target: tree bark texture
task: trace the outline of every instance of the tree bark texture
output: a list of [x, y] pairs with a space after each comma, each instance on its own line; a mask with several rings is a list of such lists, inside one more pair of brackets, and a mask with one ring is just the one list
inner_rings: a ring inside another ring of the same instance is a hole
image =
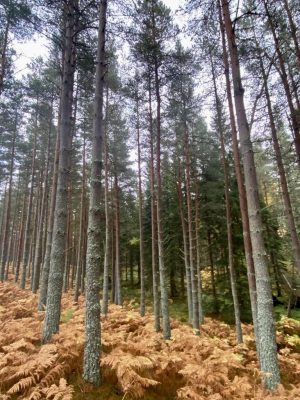
[[84, 354], [84, 368], [83, 375], [85, 380], [95, 385], [100, 385], [100, 353], [101, 349], [100, 326], [100, 277], [101, 243], [101, 185], [103, 134], [104, 129], [103, 118], [103, 102], [104, 80], [106, 68], [105, 61], [105, 45], [106, 23], [107, 0], [101, 0], [99, 6], [99, 22], [96, 73], [96, 83], [94, 105], [94, 117], [92, 159], [91, 182], [91, 186], [88, 227], [87, 248], [86, 287], [85, 343]]
[[64, 48], [64, 59], [61, 100], [60, 139], [60, 148], [57, 189], [51, 250], [50, 259], [50, 266], [47, 296], [47, 305], [42, 337], [42, 342], [47, 342], [51, 339], [52, 335], [58, 332], [59, 328], [62, 290], [65, 259], [65, 249], [67, 225], [68, 195], [67, 185], [70, 172], [70, 164], [72, 148], [72, 113], [73, 95], [75, 64], [75, 55], [76, 15], [77, 5], [76, 0], [70, 0], [64, 4], [64, 13], [66, 20], [66, 30]]
[[221, 0], [224, 22], [231, 59], [231, 65], [235, 104], [236, 112], [241, 144], [242, 158], [244, 169], [246, 191], [249, 215], [250, 231], [253, 253], [253, 257], [256, 277], [257, 297], [257, 315], [259, 342], [259, 355], [260, 367], [263, 373], [263, 380], [264, 384], [268, 389], [275, 390], [280, 382], [277, 354], [277, 349], [274, 323], [272, 294], [265, 247], [263, 237], [263, 229], [260, 210], [257, 179], [249, 127], [246, 115], [243, 96], [244, 94], [241, 78], [238, 52], [235, 35], [230, 15], [228, 0]]

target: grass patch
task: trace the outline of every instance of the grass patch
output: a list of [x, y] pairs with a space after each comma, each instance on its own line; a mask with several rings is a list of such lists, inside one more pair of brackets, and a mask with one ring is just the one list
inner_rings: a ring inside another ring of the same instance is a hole
[[[276, 320], [280, 320], [282, 316], [286, 316], [287, 315], [287, 311], [285, 306], [283, 305], [279, 305], [275, 307], [274, 306], [275, 317], [276, 315]], [[300, 321], [300, 309], [291, 309], [290, 318]]]
[[72, 319], [74, 314], [74, 310], [72, 309], [68, 309], [62, 313], [60, 321], [62, 322], [60, 323], [65, 323], [71, 320]]

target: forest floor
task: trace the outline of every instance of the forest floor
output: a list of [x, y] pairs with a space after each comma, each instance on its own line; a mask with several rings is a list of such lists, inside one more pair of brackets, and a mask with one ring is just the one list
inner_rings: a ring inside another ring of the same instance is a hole
[[0, 284], [0, 400], [17, 399], [37, 400], [42, 399], [66, 400], [73, 399], [94, 399], [109, 400], [141, 398], [146, 400], [167, 399], [221, 400], [244, 399], [300, 399], [300, 322], [291, 319], [283, 318], [277, 324], [277, 335], [278, 351], [282, 382], [277, 393], [271, 394], [261, 388], [261, 376], [258, 367], [251, 325], [243, 325], [244, 345], [236, 345], [235, 332], [229, 325], [207, 318], [202, 327], [200, 337], [195, 336], [190, 327], [176, 320], [172, 320], [172, 340], [164, 341], [161, 333], [156, 333], [153, 328], [153, 317], [149, 312], [143, 319], [129, 302], [123, 307], [110, 305], [108, 317], [102, 317], [102, 377], [103, 385], [98, 389], [94, 389], [80, 378], [83, 354], [84, 338], [84, 301], [74, 304], [71, 294], [63, 295], [61, 325], [59, 334], [55, 335], [51, 343], [41, 346], [40, 340], [44, 313], [37, 312], [37, 297], [28, 290], [21, 290], [11, 282]]

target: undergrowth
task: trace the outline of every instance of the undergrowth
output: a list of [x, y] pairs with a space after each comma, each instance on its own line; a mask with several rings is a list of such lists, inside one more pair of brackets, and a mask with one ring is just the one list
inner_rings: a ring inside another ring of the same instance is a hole
[[110, 400], [141, 398], [147, 400], [165, 399], [216, 400], [248, 399], [265, 400], [276, 399], [280, 400], [300, 398], [300, 360], [299, 347], [300, 323], [291, 319], [283, 318], [278, 322], [277, 331], [278, 350], [283, 383], [275, 394], [268, 393], [260, 387], [261, 376], [258, 368], [252, 329], [251, 325], [243, 325], [245, 344], [237, 346], [235, 340], [235, 332], [230, 326], [215, 320], [206, 318], [199, 337], [194, 336], [191, 328], [176, 320], [172, 320], [172, 340], [164, 341], [161, 334], [153, 331], [153, 317], [149, 314], [141, 318], [132, 302], [122, 307], [111, 305], [107, 317], [102, 317], [102, 355], [101, 359], [103, 386], [97, 390], [88, 385], [80, 378], [84, 343], [84, 304], [81, 298], [78, 304], [73, 304], [71, 293], [63, 296], [62, 307], [62, 322], [59, 334], [55, 335], [51, 343], [41, 346], [40, 341], [44, 313], [37, 313], [37, 297], [28, 291], [23, 291], [8, 281], [0, 286], [0, 400], [17, 399], [37, 400], [42, 399], [64, 400], [94, 399], [98, 398]]

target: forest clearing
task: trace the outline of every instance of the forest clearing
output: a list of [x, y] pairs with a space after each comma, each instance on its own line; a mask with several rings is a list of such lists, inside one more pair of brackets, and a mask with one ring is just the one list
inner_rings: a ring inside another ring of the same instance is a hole
[[110, 400], [153, 399], [227, 400], [236, 399], [300, 399], [299, 327], [300, 281], [300, 0], [0, 0], [0, 399], [59, 400], [105, 398]]
[[163, 342], [161, 332], [157, 333], [153, 327], [153, 315], [147, 312], [145, 317], [141, 317], [138, 311], [129, 304], [122, 306], [111, 305], [107, 316], [102, 317], [102, 360], [103, 388], [98, 391], [81, 379], [84, 338], [84, 302], [82, 298], [77, 305], [70, 294], [64, 295], [62, 301], [62, 320], [60, 331], [49, 344], [40, 345], [41, 331], [44, 314], [37, 311], [37, 296], [18, 288], [11, 282], [0, 284], [0, 400], [27, 399], [33, 400], [46, 399], [66, 400], [99, 398], [104, 400], [125, 399], [170, 399], [218, 400], [245, 399], [262, 400], [276, 399], [280, 400], [300, 398], [300, 322], [290, 319], [282, 319], [277, 325], [277, 338], [280, 368], [283, 376], [282, 383], [276, 394], [270, 394], [262, 389], [253, 336], [253, 329], [251, 325], [243, 325], [244, 345], [236, 345], [235, 331], [226, 324], [207, 318], [202, 326], [200, 337], [195, 336], [191, 328], [175, 320], [171, 320], [172, 336], [170, 340]]

